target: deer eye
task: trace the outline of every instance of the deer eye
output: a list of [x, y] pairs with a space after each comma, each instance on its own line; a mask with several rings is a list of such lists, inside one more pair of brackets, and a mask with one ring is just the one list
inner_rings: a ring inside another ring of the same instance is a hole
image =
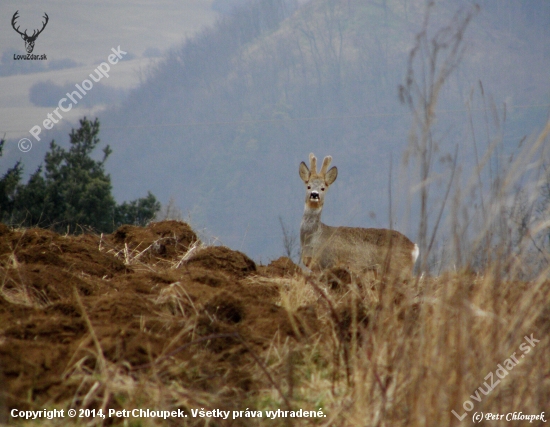
[[325, 188], [323, 187], [322, 186], [321, 191], [325, 191]]
[[308, 184], [307, 189], [310, 190], [311, 188], [310, 184], [309, 186]]

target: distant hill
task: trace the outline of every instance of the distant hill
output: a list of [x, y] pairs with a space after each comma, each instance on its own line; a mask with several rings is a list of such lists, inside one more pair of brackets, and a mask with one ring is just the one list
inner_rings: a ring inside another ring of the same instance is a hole
[[[108, 165], [119, 200], [133, 199], [150, 189], [162, 202], [172, 198], [196, 228], [264, 262], [284, 253], [278, 216], [297, 234], [303, 205], [303, 187], [298, 175], [298, 165], [312, 151], [319, 157], [331, 154], [340, 174], [328, 197], [323, 221], [332, 225], [388, 226], [389, 167], [393, 162], [394, 227], [416, 239], [415, 210], [406, 210], [406, 195], [416, 179], [399, 170], [410, 127], [410, 113], [399, 101], [397, 88], [404, 80], [409, 52], [424, 19], [424, 0], [343, 1], [313, 0], [301, 5], [292, 0], [257, 0], [228, 13], [214, 26], [170, 52], [119, 108], [101, 115], [101, 139], [114, 149]], [[510, 147], [542, 125], [547, 115], [549, 101], [550, 35], [548, 2], [536, 1], [525, 3], [481, 1], [481, 9], [465, 33], [466, 51], [457, 71], [452, 74], [441, 95], [437, 116], [441, 156], [460, 144], [460, 162], [466, 168], [473, 156], [469, 144], [471, 132], [465, 105], [472, 98], [473, 119], [483, 146], [487, 144], [485, 120], [478, 86], [481, 80], [488, 103], [500, 108], [507, 103], [507, 120], [501, 130]], [[458, 9], [471, 6], [471, 1], [445, 1], [435, 7], [430, 20], [430, 31], [447, 26]], [[498, 131], [489, 118], [490, 132]]]

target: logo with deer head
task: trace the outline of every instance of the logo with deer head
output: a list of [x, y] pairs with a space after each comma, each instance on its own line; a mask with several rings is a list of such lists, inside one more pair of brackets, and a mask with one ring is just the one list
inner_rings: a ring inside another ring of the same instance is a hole
[[22, 38], [25, 42], [25, 48], [28, 54], [32, 53], [34, 48], [35, 42], [37, 38], [45, 28], [48, 22], [49, 18], [45, 12], [43, 17], [45, 20], [42, 24], [42, 28], [39, 30], [33, 30], [33, 35], [28, 35], [26, 29], [23, 33], [19, 30], [20, 26], [16, 26], [16, 20], [19, 18], [18, 11], [16, 11], [13, 16], [11, 22], [14, 29], [17, 33], [21, 35]]

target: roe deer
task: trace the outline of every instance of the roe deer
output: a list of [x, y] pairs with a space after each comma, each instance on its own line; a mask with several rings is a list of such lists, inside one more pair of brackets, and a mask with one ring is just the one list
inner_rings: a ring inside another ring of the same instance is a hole
[[386, 229], [342, 227], [327, 226], [320, 221], [325, 195], [329, 187], [337, 179], [337, 168], [333, 167], [327, 171], [333, 157], [329, 156], [324, 158], [321, 170], [317, 174], [317, 160], [312, 152], [309, 156], [310, 164], [309, 170], [304, 162], [300, 163], [299, 174], [306, 186], [305, 208], [300, 228], [301, 258], [304, 265], [313, 270], [326, 269], [336, 267], [347, 268], [355, 273], [362, 274], [368, 271], [390, 275], [397, 278], [406, 278], [411, 276], [414, 265], [419, 254], [418, 246], [410, 241], [407, 237], [397, 231]]

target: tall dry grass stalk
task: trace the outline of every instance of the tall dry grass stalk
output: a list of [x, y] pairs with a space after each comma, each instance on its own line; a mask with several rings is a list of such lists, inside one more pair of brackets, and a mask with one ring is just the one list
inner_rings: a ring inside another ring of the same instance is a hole
[[[333, 350], [340, 360], [329, 368], [335, 370], [327, 411], [336, 425], [418, 426], [470, 425], [476, 415], [491, 413], [504, 415], [495, 425], [523, 425], [524, 420], [512, 420], [512, 413], [541, 414], [550, 398], [550, 362], [548, 358], [550, 321], [550, 255], [548, 251], [549, 209], [536, 210], [549, 175], [543, 173], [548, 156], [549, 121], [538, 136], [523, 140], [521, 149], [498, 168], [487, 173], [492, 158], [501, 152], [502, 138], [497, 135], [488, 141], [487, 150], [471, 169], [470, 179], [461, 179], [457, 164], [458, 148], [447, 156], [447, 178], [442, 197], [432, 197], [435, 159], [441, 156], [441, 145], [435, 136], [436, 108], [442, 88], [464, 54], [464, 34], [477, 9], [459, 11], [449, 26], [428, 37], [429, 4], [423, 28], [411, 53], [406, 83], [400, 89], [401, 100], [411, 109], [413, 119], [407, 161], [417, 167], [420, 182], [418, 189], [420, 219], [419, 234], [422, 276], [407, 284], [379, 280], [370, 282], [341, 300], [325, 294], [318, 302], [326, 305], [327, 321], [334, 331]], [[438, 240], [446, 238], [452, 244], [446, 255], [435, 253]], [[450, 272], [435, 276], [433, 258]], [[321, 284], [313, 284], [321, 296]], [[492, 115], [499, 115], [493, 106]]]

